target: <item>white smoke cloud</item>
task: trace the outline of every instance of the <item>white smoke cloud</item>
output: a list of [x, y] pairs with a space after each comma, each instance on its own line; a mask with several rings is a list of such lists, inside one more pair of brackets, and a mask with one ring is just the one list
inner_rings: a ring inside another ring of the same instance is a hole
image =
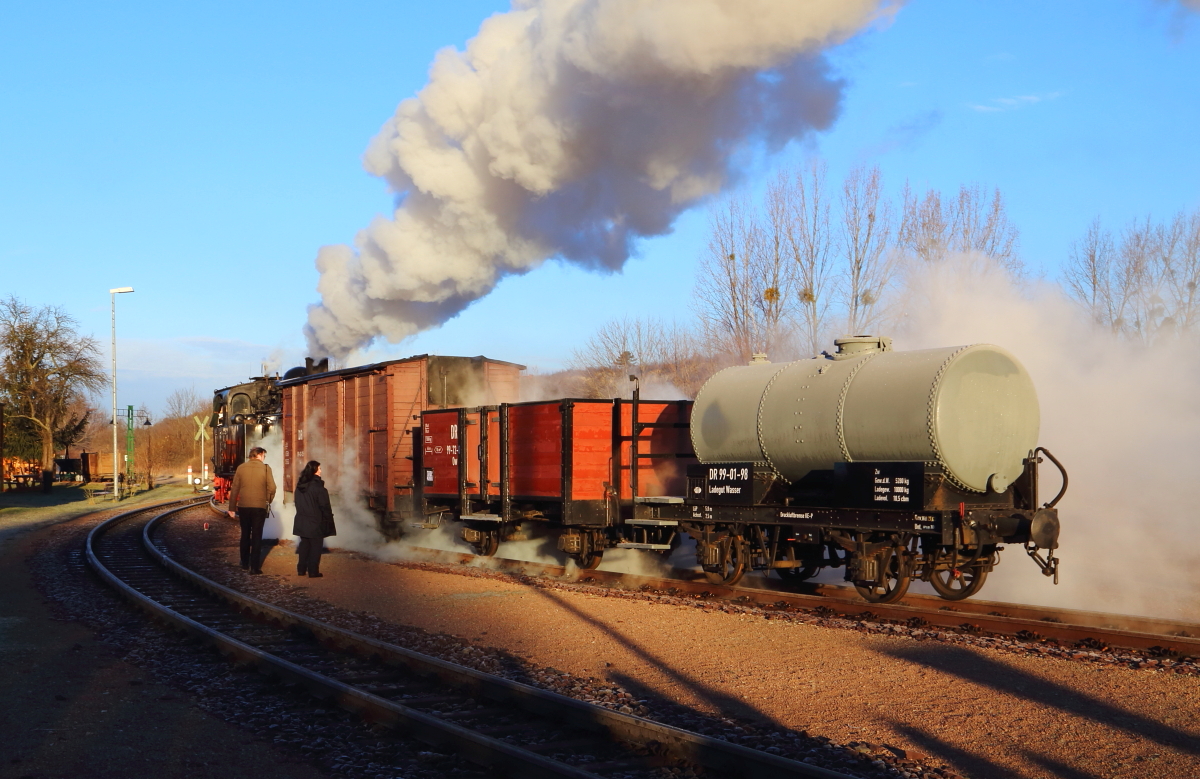
[[[1040, 398], [1042, 425], [1039, 441], [1063, 462], [1070, 476], [1069, 490], [1060, 505], [1062, 576], [1058, 588], [1041, 576], [1019, 547], [1009, 547], [981, 593], [981, 598], [1194, 620], [1200, 618], [1200, 553], [1189, 541], [1195, 531], [1195, 508], [1190, 492], [1200, 470], [1200, 410], [1194, 390], [1200, 383], [1200, 354], [1178, 343], [1150, 347], [1123, 341], [1091, 325], [1089, 318], [1064, 296], [1057, 284], [1033, 283], [1023, 288], [984, 257], [960, 257], [939, 265], [922, 265], [912, 269], [901, 306], [907, 313], [894, 334], [898, 350], [986, 342], [1009, 349], [1031, 373]], [[1049, 461], [1043, 468], [1043, 502], [1052, 498], [1059, 482]]]
[[830, 125], [838, 112], [843, 83], [831, 74], [822, 52], [896, 11], [897, 0], [594, 0], [515, 0], [513, 10], [488, 18], [464, 52], [446, 48], [436, 55], [426, 87], [400, 105], [364, 155], [366, 170], [389, 181], [399, 201], [392, 219], [378, 218], [357, 236], [356, 246], [325, 246], [318, 254], [320, 304], [310, 308], [306, 333], [311, 353], [341, 356], [381, 335], [393, 343], [444, 322], [493, 289], [503, 276], [526, 272], [553, 256], [598, 269], [617, 270], [626, 262], [634, 238], [666, 233], [678, 213], [733, 182], [738, 153], [760, 142], [772, 149]]

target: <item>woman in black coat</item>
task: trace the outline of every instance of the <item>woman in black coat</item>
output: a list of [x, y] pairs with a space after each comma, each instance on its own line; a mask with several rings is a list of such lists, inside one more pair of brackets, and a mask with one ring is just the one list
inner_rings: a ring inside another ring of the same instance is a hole
[[298, 575], [313, 578], [322, 577], [319, 567], [324, 537], [335, 535], [336, 530], [328, 492], [320, 475], [320, 462], [309, 461], [299, 477], [295, 492], [296, 515], [294, 521], [293, 534], [301, 538], [298, 548]]

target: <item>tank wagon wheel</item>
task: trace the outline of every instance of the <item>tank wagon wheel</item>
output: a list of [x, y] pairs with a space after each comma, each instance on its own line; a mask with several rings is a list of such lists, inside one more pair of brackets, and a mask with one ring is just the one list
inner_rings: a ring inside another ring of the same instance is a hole
[[932, 573], [929, 581], [939, 596], [947, 600], [963, 600], [977, 593], [983, 585], [987, 577], [988, 572], [982, 564], [976, 564], [971, 566], [954, 569], [937, 570]]
[[879, 554], [883, 557], [880, 566], [882, 581], [872, 586], [865, 586], [855, 583], [855, 587], [862, 598], [873, 603], [892, 603], [898, 601], [906, 594], [911, 580], [910, 573], [901, 556], [901, 549], [894, 547], [890, 547]]
[[722, 555], [722, 559], [715, 571], [705, 570], [704, 575], [709, 584], [730, 586], [737, 583], [742, 577], [745, 571], [745, 546], [743, 537], [739, 535], [732, 535], [718, 542]]

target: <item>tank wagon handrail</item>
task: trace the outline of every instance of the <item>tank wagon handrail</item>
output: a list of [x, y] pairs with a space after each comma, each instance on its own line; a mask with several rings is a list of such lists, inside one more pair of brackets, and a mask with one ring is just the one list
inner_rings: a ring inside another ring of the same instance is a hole
[[1065, 494], [1068, 488], [1069, 478], [1064, 466], [1061, 463], [1050, 451], [1043, 447], [1037, 447], [1034, 452], [1035, 458], [1039, 453], [1043, 454], [1054, 463], [1060, 472], [1062, 479], [1062, 484], [1060, 489], [1054, 499], [1045, 504], [1044, 508], [1054, 508], [1059, 502]]

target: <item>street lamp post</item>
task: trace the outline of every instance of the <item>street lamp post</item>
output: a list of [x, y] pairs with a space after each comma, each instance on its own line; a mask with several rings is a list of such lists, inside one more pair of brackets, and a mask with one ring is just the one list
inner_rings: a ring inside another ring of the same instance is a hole
[[112, 460], [113, 495], [115, 501], [120, 501], [120, 485], [118, 465], [118, 431], [117, 398], [116, 349], [116, 319], [115, 298], [117, 294], [134, 292], [133, 287], [110, 288], [111, 304], [112, 338], [111, 347], [112, 393], [112, 443], [113, 447]]
[[146, 416], [142, 426], [146, 428], [147, 442], [147, 490], [154, 490], [153, 475], [152, 435], [152, 423], [148, 416]]
[[5, 448], [5, 432], [4, 427], [5, 403], [0, 401], [0, 493], [6, 490]]

